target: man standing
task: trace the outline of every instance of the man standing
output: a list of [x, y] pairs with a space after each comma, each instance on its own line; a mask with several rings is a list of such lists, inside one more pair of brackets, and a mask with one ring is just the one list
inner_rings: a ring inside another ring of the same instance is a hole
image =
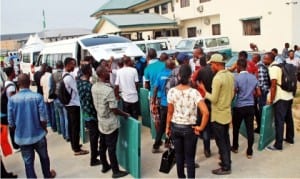
[[43, 96], [34, 92], [29, 89], [30, 84], [30, 80], [29, 76], [25, 74], [21, 74], [18, 78], [18, 83], [20, 88], [20, 92], [10, 98], [8, 104], [8, 121], [11, 128], [15, 130], [15, 142], [20, 146], [23, 159], [25, 164], [26, 174], [27, 178], [37, 178], [34, 168], [34, 151], [36, 151], [39, 155], [44, 178], [53, 178], [56, 176], [56, 172], [54, 170], [50, 170], [50, 163], [47, 148], [46, 133], [47, 135], [47, 120], [48, 118], [45, 105], [43, 100]]
[[289, 55], [288, 57], [289, 47], [290, 47], [289, 43], [285, 43], [284, 46], [283, 51], [282, 49], [282, 54], [281, 54], [284, 60], [285, 59], [289, 57]]
[[134, 118], [138, 120], [138, 111], [139, 107], [138, 98], [138, 91], [137, 93], [139, 79], [138, 78], [138, 74], [136, 69], [132, 67], [132, 61], [130, 57], [125, 56], [124, 58], [123, 56], [124, 62], [124, 67], [118, 70], [116, 74], [115, 89], [115, 94], [117, 99], [120, 99], [119, 93], [121, 92], [121, 96], [123, 103], [123, 110], [128, 113]]
[[[294, 144], [294, 126], [292, 114], [293, 92], [288, 92], [282, 89], [280, 86], [282, 82], [282, 72], [281, 68], [277, 66], [272, 53], [266, 53], [264, 57], [264, 61], [269, 65], [269, 73], [271, 81], [270, 96], [268, 96], [268, 104], [273, 104], [274, 109], [275, 121], [275, 141], [274, 145], [267, 147], [267, 149], [272, 150], [282, 150], [283, 148], [282, 144], [284, 139], [287, 143]], [[286, 137], [287, 138], [283, 139], [284, 129], [284, 123], [286, 123], [286, 131], [285, 133]]]
[[212, 93], [207, 92], [203, 84], [201, 82], [200, 87], [205, 93], [205, 98], [211, 101], [211, 120], [217, 146], [218, 146], [221, 161], [220, 165], [222, 167], [211, 171], [213, 174], [220, 175], [225, 175], [231, 173], [231, 161], [230, 148], [229, 129], [229, 125], [231, 121], [232, 117], [231, 110], [231, 104], [234, 94], [234, 78], [232, 74], [227, 70], [225, 70], [225, 63], [223, 60], [223, 56], [219, 54], [213, 54], [209, 62], [213, 72], [216, 73], [213, 79], [212, 84]]
[[189, 64], [191, 66], [192, 72], [193, 72], [200, 68], [201, 64], [200, 66], [200, 59], [203, 58], [205, 59], [205, 55], [202, 48], [196, 48], [195, 50], [194, 48], [193, 54], [193, 58], [190, 59]]
[[[125, 176], [129, 173], [128, 172], [119, 170], [119, 166], [118, 161], [116, 155], [116, 146], [118, 138], [118, 129], [120, 125], [117, 115], [128, 117], [131, 115], [118, 109], [118, 103], [114, 94], [114, 91], [110, 84], [110, 76], [109, 72], [107, 68], [102, 66], [99, 66], [96, 71], [99, 78], [99, 81], [92, 86], [92, 90], [93, 102], [97, 112], [97, 117], [99, 122], [100, 138], [100, 159], [102, 163], [102, 173], [105, 173], [111, 169], [113, 170], [112, 178], [117, 178]], [[107, 160], [106, 153], [107, 149], [109, 158], [111, 164], [109, 165]]]
[[82, 150], [80, 144], [79, 145], [80, 139], [80, 102], [76, 81], [72, 75], [71, 72], [73, 72], [76, 65], [76, 60], [73, 58], [67, 57], [64, 62], [65, 70], [63, 76], [65, 76], [63, 79], [66, 88], [71, 95], [71, 99], [69, 103], [65, 106], [67, 111], [68, 119], [68, 124], [70, 141], [73, 152], [74, 150], [74, 155], [84, 155], [90, 153], [86, 150]]

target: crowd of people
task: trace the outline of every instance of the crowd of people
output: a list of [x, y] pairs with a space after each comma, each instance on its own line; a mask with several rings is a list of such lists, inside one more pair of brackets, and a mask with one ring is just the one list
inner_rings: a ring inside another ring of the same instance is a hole
[[[30, 90], [30, 77], [26, 74], [17, 75], [15, 66], [11, 61], [11, 67], [1, 68], [1, 90], [8, 98], [7, 109], [1, 109], [1, 125], [8, 125], [12, 144], [14, 149], [20, 149], [24, 161], [27, 178], [36, 178], [34, 167], [34, 150], [39, 154], [44, 178], [54, 178], [57, 174], [50, 166], [46, 137], [48, 128], [61, 133], [66, 142], [70, 142], [71, 149], [75, 156], [90, 154], [90, 166], [102, 165], [102, 172], [106, 173], [111, 169], [113, 178], [125, 177], [129, 172], [120, 170], [116, 154], [116, 147], [120, 123], [117, 116], [132, 117], [139, 120], [139, 100], [138, 91], [140, 86], [149, 89], [150, 108], [151, 116], [156, 126], [156, 136], [152, 149], [152, 153], [161, 153], [162, 138], [166, 133], [165, 148], [174, 145], [177, 171], [178, 178], [195, 178], [195, 168], [200, 167], [195, 161], [197, 140], [200, 136], [203, 140], [204, 153], [207, 158], [211, 156], [210, 142], [211, 138], [215, 139], [220, 157], [219, 167], [211, 172], [217, 175], [226, 175], [231, 173], [231, 152], [238, 153], [239, 145], [239, 130], [243, 120], [246, 126], [248, 145], [246, 152], [246, 158], [251, 159], [253, 155], [254, 132], [260, 133], [262, 110], [265, 105], [273, 105], [274, 110], [276, 135], [274, 144], [266, 148], [273, 151], [283, 149], [283, 141], [294, 144], [294, 126], [291, 108], [293, 102], [294, 92], [288, 91], [281, 88], [283, 72], [278, 64], [283, 63], [293, 64], [299, 71], [300, 67], [300, 47], [296, 46], [292, 51], [287, 42], [280, 56], [276, 48], [262, 55], [255, 52], [249, 62], [246, 50], [239, 53], [237, 62], [230, 69], [225, 69], [225, 62], [223, 56], [218, 53], [211, 53], [205, 54], [201, 48], [194, 49], [192, 59], [184, 52], [176, 53], [171, 56], [163, 52], [158, 58], [155, 49], [149, 49], [146, 60], [138, 63], [126, 56], [121, 59], [102, 60], [98, 62], [91, 56], [87, 56], [80, 61], [78, 73], [73, 73], [76, 66], [76, 59], [68, 57], [63, 61], [58, 61], [55, 70], [46, 64], [42, 64], [41, 68], [34, 76], [34, 80], [37, 86], [37, 93]], [[80, 115], [89, 131], [90, 151], [82, 149], [80, 142]], [[71, 98], [67, 104], [63, 104], [59, 97], [62, 82]], [[1, 177], [17, 177], [14, 174], [7, 172], [1, 160]], [[232, 143], [229, 132], [230, 124], [232, 124]], [[286, 129], [284, 138], [284, 124], [286, 124]], [[186, 165], [187, 175], [183, 172]]]

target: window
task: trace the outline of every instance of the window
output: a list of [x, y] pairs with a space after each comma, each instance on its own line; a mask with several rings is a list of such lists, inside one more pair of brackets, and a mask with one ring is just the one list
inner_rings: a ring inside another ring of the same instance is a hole
[[199, 0], [201, 4], [202, 3], [207, 2], [211, 0]]
[[167, 14], [168, 12], [168, 3], [164, 3], [166, 4], [162, 4], [161, 7], [161, 13], [163, 14]]
[[259, 35], [261, 34], [260, 30], [261, 32], [260, 27], [260, 19], [251, 19], [249, 20], [242, 20], [243, 26], [243, 34], [246, 35]]
[[145, 9], [144, 12], [145, 13], [149, 13], [149, 9]]
[[155, 6], [154, 8], [154, 12], [158, 14], [160, 13], [159, 10], [159, 6]]
[[22, 61], [25, 63], [30, 63], [30, 54], [28, 53], [23, 53], [22, 56]]
[[229, 38], [227, 37], [221, 37], [217, 39], [218, 45], [219, 46], [224, 46], [229, 45]]
[[190, 6], [190, 0], [180, 0], [180, 7], [182, 8]]
[[196, 27], [189, 27], [191, 28], [187, 28], [187, 31], [188, 37], [196, 37]]
[[221, 34], [220, 25], [221, 24], [213, 24], [212, 27], [212, 35], [220, 35]]

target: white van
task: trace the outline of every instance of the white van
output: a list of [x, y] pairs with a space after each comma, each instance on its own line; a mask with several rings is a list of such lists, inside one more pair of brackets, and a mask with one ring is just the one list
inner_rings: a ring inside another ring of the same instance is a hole
[[160, 37], [156, 38], [159, 40], [163, 40], [161, 39], [167, 40], [170, 46], [170, 49], [175, 49], [175, 48], [179, 41], [180, 42], [183, 38], [179, 36], [172, 36], [170, 37]]
[[225, 36], [210, 36], [208, 37], [197, 37], [182, 39], [176, 46], [176, 50], [181, 51], [191, 52], [196, 48], [201, 47], [204, 51], [205, 53], [212, 52], [218, 52], [226, 56], [227, 58], [232, 56], [232, 52], [230, 44], [229, 38]]
[[132, 42], [135, 44], [146, 54], [148, 54], [148, 51], [150, 48], [155, 49], [158, 55], [164, 51], [170, 50], [170, 45], [168, 41], [169, 40], [163, 39], [159, 39], [161, 40], [150, 40], [136, 41]]
[[95, 60], [99, 62], [102, 59], [108, 60], [112, 57], [116, 58], [121, 58], [125, 55], [134, 58], [139, 58], [145, 55], [138, 47], [125, 37], [113, 35], [107, 35], [91, 34], [93, 35], [88, 35], [77, 38], [66, 40], [59, 41], [51, 43], [46, 44], [44, 49], [41, 51], [38, 62], [36, 65], [38, 71], [38, 67], [43, 63], [46, 63], [54, 69], [55, 69], [57, 60], [63, 62], [66, 57], [71, 57], [77, 59], [77, 64], [80, 64], [80, 60], [84, 59], [84, 57], [89, 56], [93, 56]]
[[38, 59], [38, 57], [40, 53], [44, 47], [44, 44], [42, 43], [38, 43], [40, 44], [32, 44], [24, 46], [21, 50], [20, 48], [21, 59], [20, 64], [20, 68], [22, 72], [30, 75], [30, 79], [33, 80], [34, 66], [36, 63]]

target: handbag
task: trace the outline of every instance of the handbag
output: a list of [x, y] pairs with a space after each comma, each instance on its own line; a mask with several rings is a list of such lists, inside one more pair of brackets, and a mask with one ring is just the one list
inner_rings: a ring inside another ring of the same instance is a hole
[[168, 150], [165, 151], [162, 155], [162, 157], [160, 166], [159, 171], [163, 173], [169, 173], [172, 168], [175, 164], [176, 160], [175, 159], [175, 151], [174, 146], [171, 140], [170, 139], [170, 144]]

